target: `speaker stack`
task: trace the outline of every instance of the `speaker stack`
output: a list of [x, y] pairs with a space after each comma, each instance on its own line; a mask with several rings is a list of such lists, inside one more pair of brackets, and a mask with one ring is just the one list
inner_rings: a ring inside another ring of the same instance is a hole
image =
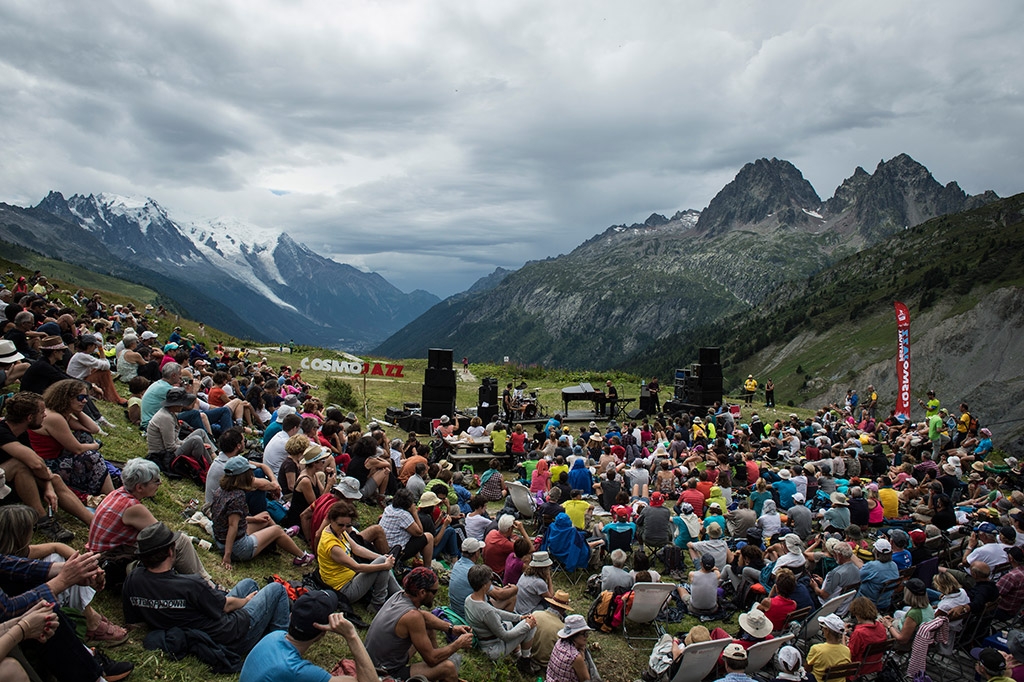
[[[723, 396], [723, 376], [720, 360], [720, 348], [714, 347], [699, 348], [699, 362], [693, 364], [686, 368], [676, 369], [674, 380], [673, 404], [679, 403], [708, 406], [721, 401]], [[664, 411], [669, 411], [667, 406]]]
[[454, 416], [456, 399], [456, 376], [453, 366], [453, 351], [449, 349], [430, 348], [428, 352], [428, 366], [425, 372], [424, 383], [422, 389], [421, 412], [422, 417], [426, 419], [435, 419], [443, 415]]
[[490, 377], [484, 377], [478, 391], [479, 397], [477, 414], [485, 424], [489, 423], [499, 411], [498, 398], [498, 379]]

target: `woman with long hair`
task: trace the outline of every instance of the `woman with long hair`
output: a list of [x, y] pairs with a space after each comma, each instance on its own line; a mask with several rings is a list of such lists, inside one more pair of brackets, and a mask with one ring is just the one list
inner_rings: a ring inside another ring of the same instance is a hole
[[100, 428], [84, 411], [88, 396], [88, 386], [78, 379], [66, 379], [51, 385], [43, 394], [46, 411], [41, 428], [28, 430], [32, 449], [44, 460], [51, 472], [58, 474], [68, 487], [90, 496], [110, 493], [114, 488], [104, 459], [99, 450], [100, 444], [95, 441], [93, 434], [99, 433]]

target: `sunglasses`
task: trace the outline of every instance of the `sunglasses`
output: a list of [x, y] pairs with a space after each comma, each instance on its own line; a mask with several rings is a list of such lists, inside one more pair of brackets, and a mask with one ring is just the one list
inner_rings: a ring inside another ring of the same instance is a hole
[[88, 395], [84, 394], [80, 394], [76, 396], [77, 400], [84, 403], [88, 400]]
[[436, 594], [439, 590], [439, 588], [432, 588], [434, 589], [427, 588], [426, 591], [431, 592], [429, 593]]

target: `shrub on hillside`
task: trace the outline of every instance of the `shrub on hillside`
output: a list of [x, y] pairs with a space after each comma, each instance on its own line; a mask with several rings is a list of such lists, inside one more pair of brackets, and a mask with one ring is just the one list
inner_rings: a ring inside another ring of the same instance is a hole
[[357, 402], [352, 390], [351, 385], [346, 381], [332, 377], [328, 377], [323, 382], [322, 387], [327, 393], [326, 404], [336, 404], [340, 407], [347, 410], [354, 410], [357, 406]]

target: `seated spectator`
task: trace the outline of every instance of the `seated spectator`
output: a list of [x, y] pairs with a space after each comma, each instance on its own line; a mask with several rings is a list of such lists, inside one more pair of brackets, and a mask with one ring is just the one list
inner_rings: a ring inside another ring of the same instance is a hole
[[[741, 614], [738, 618], [740, 629], [732, 641], [748, 649], [756, 643], [772, 639], [772, 623], [756, 603], [749, 611]], [[713, 639], [729, 638], [729, 634], [720, 628], [715, 628], [711, 634]]]
[[773, 537], [781, 531], [782, 526], [781, 517], [773, 500], [769, 499], [762, 502], [762, 513], [756, 523], [757, 528], [761, 531], [762, 542], [766, 547], [770, 545]]
[[875, 541], [873, 549], [874, 560], [865, 563], [860, 570], [860, 587], [857, 595], [866, 597], [875, 603], [880, 610], [888, 609], [892, 596], [891, 590], [887, 591], [883, 589], [885, 584], [899, 577], [899, 572], [891, 557], [891, 543], [883, 537]]
[[68, 379], [52, 384], [43, 395], [46, 412], [39, 428], [27, 431], [32, 448], [45, 462], [50, 471], [60, 476], [66, 485], [73, 490], [88, 496], [106, 494], [112, 491], [113, 487], [106, 463], [93, 436], [99, 433], [100, 428], [84, 411], [87, 387], [80, 380]]
[[905, 583], [903, 601], [906, 606], [898, 611], [893, 615], [882, 618], [888, 632], [895, 640], [894, 644], [897, 650], [905, 651], [909, 650], [918, 627], [934, 618], [934, 610], [929, 601], [926, 586], [921, 580], [914, 578]]
[[717, 682], [755, 682], [753, 678], [743, 672], [747, 666], [747, 649], [740, 644], [736, 643], [731, 643], [725, 647], [722, 655], [722, 659], [726, 673], [725, 677], [719, 679]]
[[490, 589], [491, 570], [485, 565], [476, 565], [469, 569], [468, 577], [470, 586], [474, 591], [465, 601], [466, 621], [478, 639], [480, 648], [492, 661], [509, 655], [518, 653], [517, 667], [525, 676], [533, 673], [531, 661], [531, 648], [536, 626], [536, 621], [531, 613], [521, 614], [498, 609], [489, 602], [487, 595]]
[[505, 564], [509, 554], [513, 552], [514, 544], [511, 538], [515, 532], [532, 543], [532, 538], [527, 534], [524, 524], [507, 514], [500, 517], [498, 523], [498, 528], [490, 531], [485, 538], [483, 553], [484, 563], [491, 567], [499, 576], [503, 576]]
[[287, 512], [280, 523], [293, 536], [300, 532], [307, 542], [311, 542], [313, 537], [311, 505], [328, 490], [334, 486], [336, 481], [336, 465], [328, 449], [316, 443], [308, 446], [302, 457], [302, 471], [296, 478], [290, 504]]
[[156, 411], [148, 422], [146, 428], [147, 458], [157, 463], [164, 472], [169, 472], [172, 460], [179, 455], [186, 455], [198, 462], [204, 462], [208, 465], [213, 461], [213, 445], [206, 431], [198, 428], [181, 440], [178, 415], [196, 403], [196, 396], [179, 387], [172, 387], [166, 393], [166, 397], [161, 403], [160, 409]]
[[137, 376], [127, 383], [130, 395], [126, 410], [126, 416], [129, 422], [138, 427], [141, 422], [141, 401], [144, 393], [151, 383], [147, 378], [141, 376]]
[[518, 537], [513, 544], [513, 552], [509, 554], [506, 560], [503, 576], [503, 582], [507, 585], [516, 585], [523, 573], [525, 566], [525, 562], [529, 562], [529, 556], [533, 551], [533, 545], [526, 538]]
[[572, 469], [569, 472], [569, 477], [568, 482], [572, 490], [580, 490], [583, 495], [593, 495], [593, 476], [590, 470], [586, 466], [586, 460], [582, 457], [578, 457], [573, 463]]
[[519, 614], [528, 614], [540, 607], [545, 597], [552, 597], [554, 593], [551, 577], [551, 567], [553, 563], [548, 553], [544, 551], [538, 551], [533, 553], [522, 575], [517, 582], [517, 594], [515, 612]]
[[139, 342], [138, 337], [133, 334], [123, 336], [123, 349], [116, 356], [116, 367], [117, 371], [116, 378], [123, 383], [129, 384], [138, 374], [139, 367], [145, 365], [147, 361], [136, 349]]
[[865, 659], [865, 652], [868, 646], [886, 641], [889, 636], [885, 624], [879, 621], [877, 608], [871, 601], [863, 597], [856, 597], [850, 605], [849, 614], [854, 620], [855, 624], [848, 643], [851, 654], [851, 660], [864, 661], [861, 673], [868, 674], [877, 672], [882, 669], [883, 657], [869, 663]]
[[548, 530], [541, 547], [550, 553], [552, 558], [558, 560], [568, 572], [587, 566], [592, 550], [597, 549], [602, 544], [604, 540], [596, 539], [587, 540], [585, 534], [575, 528], [567, 514], [563, 513], [557, 515]]
[[[325, 590], [304, 594], [296, 600], [291, 611], [287, 631], [275, 631], [262, 638], [247, 656], [238, 682], [276, 682], [280, 680], [317, 680], [321, 682], [378, 682], [379, 678], [371, 660], [354, 626], [340, 613], [335, 613], [338, 607], [338, 598]], [[341, 675], [333, 676], [304, 658], [307, 651], [328, 632], [340, 634], [347, 644], [355, 663], [356, 676]]]
[[[154, 462], [140, 458], [133, 458], [126, 463], [122, 471], [122, 486], [106, 496], [97, 508], [85, 547], [87, 551], [101, 553], [107, 565], [108, 583], [113, 572], [116, 584], [123, 580], [124, 570], [128, 563], [136, 558], [138, 533], [143, 529], [155, 524], [157, 520], [141, 500], [155, 497], [161, 483], [160, 470]], [[191, 541], [183, 534], [175, 534], [175, 572], [182, 575], [199, 574], [211, 587], [216, 585], [201, 562]]]
[[[451, 607], [461, 618], [465, 618], [464, 609], [465, 599], [473, 592], [468, 581], [468, 575], [469, 569], [478, 564], [482, 558], [483, 543], [471, 537], [464, 540], [461, 547], [462, 555], [450, 570], [448, 592]], [[492, 586], [488, 593], [489, 600], [496, 607], [502, 610], [509, 611], [513, 610], [518, 589], [514, 584], [498, 587], [492, 582]]]
[[448, 507], [447, 503], [443, 502], [435, 492], [427, 491], [421, 496], [417, 505], [417, 512], [424, 532], [434, 537], [434, 555], [452, 564], [460, 555], [458, 534], [452, 526], [452, 519], [449, 513], [445, 511]]
[[357, 603], [370, 593], [370, 612], [375, 613], [387, 599], [401, 589], [392, 571], [396, 558], [392, 555], [381, 555], [352, 541], [348, 534], [357, 515], [354, 505], [346, 499], [334, 504], [327, 513], [328, 525], [321, 534], [317, 552], [319, 576], [326, 585], [348, 599], [350, 603]]
[[566, 617], [563, 628], [558, 633], [559, 641], [554, 644], [545, 675], [545, 682], [584, 682], [596, 678], [596, 669], [592, 669], [592, 662], [587, 651], [587, 637], [591, 629], [587, 624], [584, 616], [574, 614]]
[[62, 527], [52, 516], [52, 511], [59, 506], [87, 524], [91, 522], [93, 515], [67, 486], [61, 477], [53, 473], [44, 461], [31, 449], [28, 431], [41, 426], [45, 413], [45, 406], [42, 396], [27, 392], [19, 392], [5, 402], [5, 419], [0, 420], [0, 463], [5, 473], [5, 478], [22, 502], [34, 509], [39, 520], [36, 527], [55, 541], [68, 542], [74, 538], [74, 533]]
[[619, 587], [626, 589], [630, 589], [634, 583], [634, 577], [628, 572], [624, 568], [627, 559], [627, 555], [622, 549], [617, 549], [610, 552], [611, 565], [603, 567], [600, 574], [601, 578], [601, 591], [612, 591]]
[[[551, 485], [551, 476], [549, 470], [549, 465], [546, 460], [542, 459], [536, 462], [536, 465], [532, 473], [529, 487], [531, 493], [547, 493]], [[517, 427], [521, 430], [521, 424]]]
[[830, 668], [851, 663], [851, 653], [844, 641], [845, 624], [841, 618], [834, 614], [818, 617], [825, 642], [813, 645], [808, 651], [806, 667], [814, 676], [817, 682], [826, 682], [825, 671]]
[[647, 546], [660, 548], [670, 543], [672, 530], [671, 513], [664, 505], [664, 497], [661, 492], [656, 491], [650, 495], [650, 504], [642, 510], [637, 521], [638, 533], [643, 544]]
[[632, 509], [625, 505], [615, 505], [611, 507], [611, 511], [614, 521], [603, 526], [602, 529], [607, 545], [611, 540], [611, 532], [629, 532], [628, 543], [632, 545], [637, 533], [637, 528], [636, 524], [629, 520], [632, 514]]
[[691, 542], [686, 545], [695, 566], [703, 555], [709, 554], [715, 558], [716, 569], [722, 570], [728, 564], [732, 562], [733, 553], [729, 548], [727, 542], [722, 538], [723, 528], [714, 523], [707, 530], [708, 539], [701, 541]]
[[120, 397], [114, 384], [109, 361], [105, 357], [101, 357], [96, 353], [102, 349], [102, 342], [91, 334], [84, 334], [79, 339], [78, 350], [69, 361], [67, 371], [68, 375], [72, 377], [100, 387], [103, 400], [123, 406], [127, 406], [127, 400]]
[[479, 495], [474, 495], [469, 501], [470, 509], [467, 515], [464, 523], [468, 537], [472, 537], [483, 543], [487, 533], [492, 527], [497, 525], [489, 516], [486, 506], [488, 501]]
[[775, 657], [775, 661], [777, 673], [776, 680], [784, 682], [801, 682], [806, 678], [803, 657], [800, 651], [795, 647], [787, 645], [781, 648]]
[[553, 597], [545, 598], [546, 608], [542, 610], [536, 611], [532, 614], [536, 622], [532, 646], [532, 657], [535, 665], [541, 669], [546, 669], [554, 646], [558, 640], [558, 631], [563, 628], [567, 612], [571, 607], [569, 593], [563, 590], [558, 590]]
[[642, 550], [638, 550], [633, 557], [633, 569], [631, 573], [635, 580], [639, 572], [648, 572], [651, 577], [650, 582], [660, 582], [662, 577], [660, 573], [655, 570], [651, 567], [652, 561], [651, 556]]
[[418, 515], [415, 510], [415, 504], [412, 494], [405, 488], [400, 488], [393, 497], [391, 503], [385, 508], [380, 520], [380, 525], [384, 531], [390, 550], [398, 552], [398, 562], [405, 562], [420, 553], [425, 565], [430, 565], [433, 554], [434, 537], [424, 531]]
[[[241, 428], [234, 427], [223, 432], [218, 440], [219, 451], [208, 469], [206, 478], [204, 500], [206, 506], [212, 505], [214, 495], [220, 488], [220, 482], [224, 474], [224, 467], [231, 458], [242, 454], [245, 449], [245, 438]], [[245, 495], [251, 512], [257, 508], [261, 511], [266, 510], [266, 497], [280, 497], [281, 489], [266, 463], [250, 462], [256, 467], [254, 471], [253, 490]]]
[[584, 530], [589, 531], [594, 527], [594, 522], [592, 516], [594, 507], [588, 502], [582, 499], [582, 490], [574, 488], [571, 494], [571, 498], [562, 505], [565, 511], [570, 517], [575, 527], [579, 530]]
[[[838, 565], [828, 571], [823, 580], [819, 575], [812, 576], [811, 586], [818, 598], [822, 603], [835, 596], [845, 593], [847, 589], [860, 583], [860, 569], [853, 559], [853, 551], [849, 544], [831, 537], [826, 543], [828, 554]], [[845, 609], [841, 608], [835, 612], [841, 616], [845, 615]]]
[[389, 490], [392, 463], [388, 454], [378, 455], [377, 441], [371, 436], [362, 436], [349, 448], [350, 460], [346, 474], [359, 480], [364, 501], [372, 501], [383, 500], [384, 493]]
[[760, 608], [765, 611], [766, 615], [773, 625], [773, 630], [778, 631], [782, 629], [789, 614], [797, 609], [797, 602], [791, 598], [797, 585], [796, 577], [790, 569], [782, 569], [776, 575], [776, 580], [768, 597], [761, 601]]
[[[58, 574], [65, 568], [65, 564], [79, 553], [71, 547], [62, 543], [31, 544], [36, 515], [32, 508], [19, 504], [0, 506], [0, 556], [27, 559], [40, 562], [40, 567], [46, 567], [48, 572]], [[59, 607], [74, 609], [83, 615], [86, 625], [86, 639], [88, 643], [114, 646], [124, 643], [128, 637], [126, 630], [112, 623], [93, 608], [92, 601], [97, 592], [97, 586], [75, 584], [55, 594]]]
[[500, 501], [507, 495], [507, 491], [504, 479], [499, 470], [500, 462], [498, 459], [494, 458], [489, 461], [489, 468], [482, 473], [480, 478], [481, 484], [479, 493], [485, 500], [492, 501]]
[[124, 615], [128, 623], [144, 622], [154, 630], [167, 630], [174, 627], [195, 629], [206, 633], [215, 643], [240, 655], [246, 655], [266, 633], [287, 628], [289, 622], [290, 602], [283, 585], [272, 581], [260, 591], [253, 579], [243, 579], [226, 595], [209, 587], [196, 575], [179, 575], [174, 569], [176, 548], [180, 534], [172, 532], [163, 524], [158, 522], [138, 532], [139, 565], [126, 579], [122, 592]]
[[688, 577], [689, 585], [688, 591], [684, 586], [680, 586], [679, 591], [680, 598], [687, 603], [689, 612], [695, 615], [710, 615], [715, 613], [719, 610], [718, 597], [718, 587], [720, 579], [720, 572], [715, 566], [715, 558], [709, 554], [701, 556], [699, 570], [690, 572]]
[[267, 511], [250, 517], [245, 493], [253, 488], [253, 465], [243, 456], [234, 456], [224, 466], [224, 474], [211, 506], [210, 515], [213, 525], [215, 545], [223, 553], [222, 566], [231, 571], [233, 561], [250, 561], [271, 544], [293, 555], [293, 565], [304, 566], [311, 564], [315, 558], [312, 554], [302, 551], [282, 527], [275, 524]]
[[[473, 633], [468, 626], [454, 626], [429, 612], [434, 605], [434, 599], [439, 587], [437, 575], [430, 568], [418, 567], [409, 572], [404, 579], [403, 590], [391, 597], [374, 617], [365, 639], [366, 647], [375, 668], [398, 679], [407, 679], [418, 674], [433, 682], [458, 682], [460, 658], [454, 654], [473, 645]], [[449, 645], [437, 649], [433, 634], [436, 630], [457, 636]], [[413, 651], [419, 653], [423, 660], [410, 665], [410, 656]]]

